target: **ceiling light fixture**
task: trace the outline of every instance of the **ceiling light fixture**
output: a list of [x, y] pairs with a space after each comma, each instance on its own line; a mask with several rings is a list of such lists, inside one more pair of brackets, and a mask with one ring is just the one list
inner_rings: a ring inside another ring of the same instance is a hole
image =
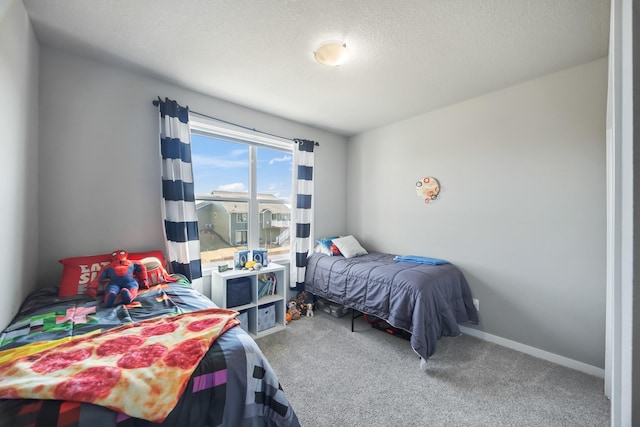
[[321, 64], [332, 67], [336, 67], [344, 63], [349, 58], [349, 51], [345, 43], [337, 41], [326, 41], [314, 53], [315, 59]]

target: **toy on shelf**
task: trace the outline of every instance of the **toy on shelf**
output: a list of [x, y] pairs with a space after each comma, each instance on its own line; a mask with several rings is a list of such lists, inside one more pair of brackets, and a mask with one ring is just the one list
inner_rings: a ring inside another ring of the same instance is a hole
[[242, 269], [244, 270], [257, 271], [261, 269], [262, 268], [262, 264], [258, 263], [255, 261], [247, 261]]

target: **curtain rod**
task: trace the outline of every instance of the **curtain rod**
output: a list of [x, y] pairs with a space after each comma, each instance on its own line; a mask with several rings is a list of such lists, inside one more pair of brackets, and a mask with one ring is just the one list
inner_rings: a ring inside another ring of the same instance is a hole
[[[207, 115], [196, 111], [190, 110], [188, 106], [186, 106], [186, 109], [191, 112], [198, 115], [214, 120], [227, 124], [228, 124], [248, 130], [259, 133], [295, 142], [296, 144], [298, 141], [298, 139], [289, 138], [255, 129], [218, 118]], [[153, 100], [152, 103], [154, 106], [158, 106], [162, 100], [158, 95], [158, 100]], [[320, 145], [318, 142], [312, 141], [316, 147]]]

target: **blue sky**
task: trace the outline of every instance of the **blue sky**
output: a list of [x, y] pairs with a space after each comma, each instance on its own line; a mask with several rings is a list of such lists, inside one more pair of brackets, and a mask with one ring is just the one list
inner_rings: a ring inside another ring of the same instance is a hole
[[[224, 141], [192, 134], [191, 138], [192, 160], [196, 194], [207, 194], [214, 190], [239, 191], [248, 191], [248, 157], [249, 149], [247, 145]], [[273, 194], [281, 198], [289, 198], [291, 194], [292, 153], [262, 148], [258, 148], [258, 193], [264, 193]]]

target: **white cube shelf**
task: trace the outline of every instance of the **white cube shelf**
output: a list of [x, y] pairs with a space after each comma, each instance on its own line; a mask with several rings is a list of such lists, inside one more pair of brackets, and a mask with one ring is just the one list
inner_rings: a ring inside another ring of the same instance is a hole
[[[214, 269], [211, 273], [211, 300], [220, 307], [247, 313], [247, 325], [249, 334], [255, 338], [285, 329], [286, 321], [286, 298], [288, 283], [288, 279], [285, 266], [273, 263], [257, 271], [245, 270], [228, 270], [224, 272], [219, 272]], [[228, 307], [227, 302], [227, 284], [230, 279], [245, 278], [250, 279], [251, 295], [251, 301], [246, 304]], [[275, 326], [259, 331], [258, 324], [258, 311], [262, 310], [271, 305], [275, 308]], [[259, 296], [258, 276], [267, 273], [275, 274], [275, 290], [272, 294]]]

